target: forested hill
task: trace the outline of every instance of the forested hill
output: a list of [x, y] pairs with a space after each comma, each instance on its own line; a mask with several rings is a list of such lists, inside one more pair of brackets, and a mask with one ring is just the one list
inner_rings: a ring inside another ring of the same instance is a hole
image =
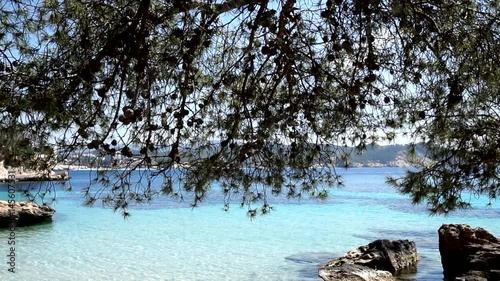
[[[338, 148], [341, 152], [345, 152], [350, 154], [349, 161], [347, 162], [347, 166], [352, 167], [381, 167], [385, 166], [406, 167], [411, 166], [407, 158], [409, 145], [390, 145], [382, 146], [376, 145], [378, 146], [368, 146], [366, 151], [359, 155], [355, 152], [354, 147]], [[420, 145], [416, 145], [416, 153], [419, 155], [425, 155], [425, 149]], [[336, 162], [336, 166], [346, 166], [346, 162], [340, 156]], [[141, 155], [139, 151], [139, 147], [134, 147], [131, 152], [135, 155]], [[182, 158], [189, 163], [190, 158]], [[167, 155], [158, 154], [167, 157]], [[181, 148], [182, 151], [185, 148]]]
[[[366, 151], [361, 155], [357, 155], [353, 150], [350, 161], [348, 162], [348, 166], [355, 167], [367, 167], [390, 166], [395, 166], [404, 167], [411, 166], [407, 158], [408, 151], [409, 145], [387, 145], [385, 146], [380, 146], [368, 147]], [[416, 151], [418, 155], [425, 155], [425, 149], [421, 146], [417, 144]], [[346, 163], [339, 162], [338, 166], [345, 165]]]

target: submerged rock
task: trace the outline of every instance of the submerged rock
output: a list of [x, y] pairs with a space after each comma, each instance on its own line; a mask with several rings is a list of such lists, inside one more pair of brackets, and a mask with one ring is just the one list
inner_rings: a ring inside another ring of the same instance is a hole
[[487, 281], [500, 280], [500, 239], [482, 228], [472, 228], [468, 225], [464, 224], [444, 224], [438, 229], [439, 237], [439, 247], [443, 269], [443, 273], [446, 280], [475, 281]]
[[334, 253], [330, 252], [306, 252], [304, 253], [300, 253], [292, 255], [285, 257], [285, 260], [296, 263], [303, 264], [320, 264], [327, 260], [333, 256], [334, 256]]
[[55, 212], [56, 211], [49, 206], [45, 205], [41, 205], [41, 206], [31, 202], [16, 202], [13, 204], [9, 205], [8, 201], [0, 200], [0, 228], [9, 228], [11, 224], [14, 220], [16, 226], [27, 226], [37, 224], [42, 222], [51, 221], [52, 217]]
[[393, 275], [416, 270], [416, 266], [419, 260], [414, 241], [402, 240], [391, 241], [389, 240], [377, 240], [369, 244], [348, 252], [345, 256], [332, 260], [324, 265], [319, 270], [319, 275], [324, 281], [337, 280], [344, 280], [348, 281], [355, 280], [363, 281], [388, 280], [394, 280]]

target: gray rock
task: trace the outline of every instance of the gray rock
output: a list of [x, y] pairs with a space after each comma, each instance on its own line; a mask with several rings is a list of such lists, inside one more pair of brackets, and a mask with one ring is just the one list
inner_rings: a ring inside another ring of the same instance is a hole
[[479, 227], [474, 229], [465, 224], [443, 224], [438, 231], [439, 235], [439, 247], [444, 276], [448, 280], [473, 281], [487, 281], [500, 280], [500, 239], [495, 236], [484, 229]]
[[0, 228], [9, 228], [11, 224], [14, 220], [16, 226], [27, 226], [37, 224], [42, 222], [51, 221], [52, 217], [55, 212], [56, 211], [49, 206], [45, 205], [41, 205], [41, 206], [31, 202], [16, 202], [10, 206], [8, 201], [0, 200]]
[[319, 269], [319, 277], [326, 281], [393, 281], [394, 279], [393, 275], [390, 272], [381, 270], [375, 270], [371, 268], [365, 266], [354, 264], [344, 264], [344, 265], [336, 267], [327, 268], [323, 267]]
[[319, 271], [319, 276], [325, 280], [393, 280], [393, 274], [397, 275], [404, 272], [410, 272], [415, 271], [419, 259], [414, 242], [406, 240], [398, 240], [394, 241], [386, 240], [377, 240], [369, 244], [348, 252], [345, 256], [332, 260], [321, 267]]

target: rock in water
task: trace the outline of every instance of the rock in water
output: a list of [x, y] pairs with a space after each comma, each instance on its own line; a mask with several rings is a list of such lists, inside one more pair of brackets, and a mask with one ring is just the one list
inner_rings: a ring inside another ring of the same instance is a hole
[[365, 266], [354, 264], [344, 264], [344, 265], [336, 267], [325, 268], [325, 267], [320, 268], [318, 276], [327, 281], [389, 281], [393, 281], [394, 279], [393, 275], [390, 272], [382, 270], [376, 270]]
[[496, 281], [500, 280], [500, 239], [496, 237], [484, 229], [479, 227], [474, 229], [465, 224], [444, 224], [438, 229], [439, 237], [439, 247], [445, 280], [478, 281]]
[[394, 280], [393, 274], [398, 274], [415, 270], [419, 259], [414, 241], [398, 240], [394, 241], [386, 240], [377, 240], [367, 245], [363, 246], [349, 252], [344, 256], [333, 260], [322, 266], [319, 271], [319, 276], [326, 281], [334, 280], [357, 281]]
[[35, 224], [52, 220], [52, 216], [56, 211], [49, 206], [45, 205], [41, 205], [41, 206], [31, 202], [16, 202], [9, 206], [8, 201], [0, 200], [0, 228], [6, 228], [10, 227], [11, 222], [15, 220], [16, 226], [27, 226]]

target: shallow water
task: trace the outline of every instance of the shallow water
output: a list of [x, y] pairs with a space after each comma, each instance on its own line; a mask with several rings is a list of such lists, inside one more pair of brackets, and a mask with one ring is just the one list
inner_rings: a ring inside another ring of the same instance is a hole
[[[477, 209], [458, 212], [446, 217], [428, 215], [424, 206], [413, 206], [407, 198], [396, 193], [383, 182], [387, 175], [399, 175], [404, 170], [397, 168], [358, 168], [343, 171], [347, 188], [340, 190], [332, 190], [330, 199], [324, 202], [309, 200], [293, 200], [275, 199], [274, 210], [270, 215], [251, 220], [246, 217], [246, 210], [233, 205], [228, 212], [224, 212], [221, 194], [216, 189], [201, 207], [190, 209], [189, 201], [179, 203], [165, 198], [132, 210], [132, 217], [125, 221], [120, 214], [99, 207], [89, 208], [81, 206], [83, 200], [78, 192], [69, 193], [59, 192], [57, 210], [52, 223], [16, 229], [16, 274], [7, 272], [7, 230], [0, 230], [0, 255], [4, 257], [0, 267], [0, 280], [208, 280], [320, 280], [316, 272], [319, 265], [350, 250], [380, 238], [414, 240], [422, 258], [416, 274], [403, 276], [404, 280], [443, 280], [439, 254], [437, 230], [444, 223], [465, 223], [486, 228], [495, 235], [500, 236], [500, 209], [497, 201], [490, 209], [482, 207], [485, 202], [480, 200]], [[88, 171], [71, 172], [73, 186], [77, 190], [85, 185], [89, 178]], [[6, 186], [0, 186], [0, 199], [6, 199], [7, 191]]]

